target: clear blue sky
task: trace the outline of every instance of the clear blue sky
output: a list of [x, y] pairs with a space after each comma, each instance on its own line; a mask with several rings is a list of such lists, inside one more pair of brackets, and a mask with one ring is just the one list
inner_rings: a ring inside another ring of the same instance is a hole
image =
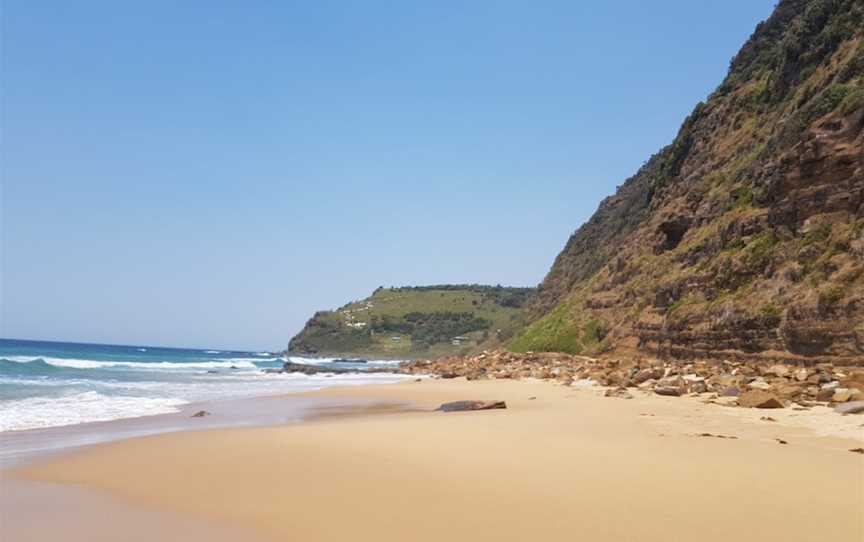
[[540, 281], [567, 238], [626, 177], [673, 138], [683, 118], [720, 83], [732, 56], [774, 5], [774, 0], [572, 2], [483, 1], [121, 2], [5, 0], [2, 5], [2, 253], [0, 336], [118, 343], [265, 349], [282, 348], [313, 311], [367, 296], [376, 286], [475, 282], [533, 286]]

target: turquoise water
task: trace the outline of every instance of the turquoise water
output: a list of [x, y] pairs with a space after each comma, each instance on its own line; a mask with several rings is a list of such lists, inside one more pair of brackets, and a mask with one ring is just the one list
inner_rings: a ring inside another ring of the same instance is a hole
[[[387, 373], [335, 375], [265, 374], [264, 369], [281, 367], [286, 359], [267, 352], [227, 351], [212, 349], [184, 349], [144, 346], [103, 345], [0, 339], [0, 432], [59, 426], [170, 413], [189, 403], [279, 394], [311, 390], [329, 386], [391, 382], [404, 377]], [[353, 367], [360, 370], [391, 365], [393, 361], [371, 361], [365, 364], [349, 364], [339, 363], [339, 367]], [[322, 358], [316, 359], [291, 357], [294, 362], [326, 365], [332, 363], [332, 359]]]

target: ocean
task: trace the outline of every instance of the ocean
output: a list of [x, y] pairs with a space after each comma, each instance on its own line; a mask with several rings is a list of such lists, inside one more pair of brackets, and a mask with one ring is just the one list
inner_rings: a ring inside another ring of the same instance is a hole
[[[263, 369], [281, 367], [286, 359], [266, 352], [69, 343], [0, 339], [0, 433], [98, 422], [172, 413], [192, 403], [238, 399], [306, 391], [335, 386], [394, 382], [407, 377], [390, 373], [311, 375], [295, 374], [264, 374]], [[370, 361], [362, 364], [339, 363], [338, 367], [363, 369], [393, 366], [396, 361]], [[291, 356], [291, 361], [325, 366], [334, 362], [333, 358], [304, 358]]]

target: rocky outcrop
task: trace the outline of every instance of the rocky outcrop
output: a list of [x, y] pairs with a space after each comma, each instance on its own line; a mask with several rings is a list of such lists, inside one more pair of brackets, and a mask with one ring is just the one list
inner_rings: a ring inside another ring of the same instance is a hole
[[409, 362], [398, 368], [403, 373], [433, 375], [444, 378], [464, 377], [470, 380], [536, 378], [555, 381], [563, 385], [574, 386], [595, 384], [610, 387], [607, 396], [625, 397], [635, 390], [667, 396], [703, 395], [711, 400], [723, 399], [725, 404], [762, 408], [782, 408], [793, 403], [804, 404], [843, 404], [850, 401], [864, 401], [864, 368], [838, 367], [831, 364], [783, 364], [767, 365], [759, 361], [718, 360], [687, 362], [678, 360], [664, 361], [653, 359], [612, 358], [596, 359], [565, 354], [535, 353], [521, 354], [499, 350], [466, 357], [453, 357]]
[[541, 285], [530, 311], [533, 321], [509, 346], [518, 351], [562, 351], [585, 354], [649, 355], [664, 359], [702, 359], [773, 362], [864, 364], [864, 3], [860, 0], [811, 1], [782, 0], [771, 17], [760, 25], [733, 61], [722, 85], [685, 120], [674, 142], [654, 156], [612, 196], [603, 201], [594, 216], [573, 234]]
[[377, 369], [366, 369], [362, 370], [340, 367], [335, 367], [331, 365], [318, 365], [304, 364], [287, 361], [283, 365], [281, 369], [267, 369], [263, 372], [272, 373], [299, 373], [307, 375], [328, 374], [339, 374], [358, 373], [381, 372]]

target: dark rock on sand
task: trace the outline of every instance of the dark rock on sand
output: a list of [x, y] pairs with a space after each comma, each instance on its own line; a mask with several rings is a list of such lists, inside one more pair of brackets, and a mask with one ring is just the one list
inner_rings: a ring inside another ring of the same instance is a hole
[[343, 358], [340, 358], [332, 360], [332, 363], [347, 363], [362, 364], [366, 364], [368, 360], [362, 359]]
[[680, 396], [682, 393], [681, 389], [675, 386], [658, 386], [654, 388], [654, 392], [659, 395], [668, 396]]
[[614, 397], [624, 399], [632, 399], [633, 395], [629, 393], [627, 389], [622, 387], [617, 388], [611, 388], [607, 390], [604, 394], [605, 397]]
[[199, 418], [203, 417], [208, 416], [212, 414], [207, 411], [203, 410], [200, 410], [193, 414], [191, 417], [195, 418]]
[[851, 402], [843, 403], [838, 405], [834, 407], [835, 412], [842, 414], [855, 414], [864, 413], [864, 401], [853, 401]]
[[289, 373], [300, 373], [308, 375], [312, 375], [326, 373], [334, 373], [339, 374], [357, 372], [357, 370], [342, 368], [320, 366], [290, 362], [284, 362], [282, 369], [276, 372]]
[[445, 403], [438, 407], [437, 411], [448, 412], [481, 410], [500, 409], [507, 409], [505, 401], [482, 401], [464, 400]]
[[722, 395], [726, 397], [736, 397], [740, 395], [740, 389], [737, 387], [732, 386], [734, 387], [729, 387], [724, 390], [723, 389]]
[[731, 439], [736, 440], [739, 438], [736, 436], [718, 434], [714, 434], [705, 432], [706, 433], [702, 433], [694, 435], [694, 436], [701, 437], [706, 437], [724, 439]]
[[738, 399], [738, 404], [743, 407], [762, 408], [784, 408], [784, 403], [774, 395], [764, 390], [753, 389], [755, 390], [749, 390], [741, 394]]

